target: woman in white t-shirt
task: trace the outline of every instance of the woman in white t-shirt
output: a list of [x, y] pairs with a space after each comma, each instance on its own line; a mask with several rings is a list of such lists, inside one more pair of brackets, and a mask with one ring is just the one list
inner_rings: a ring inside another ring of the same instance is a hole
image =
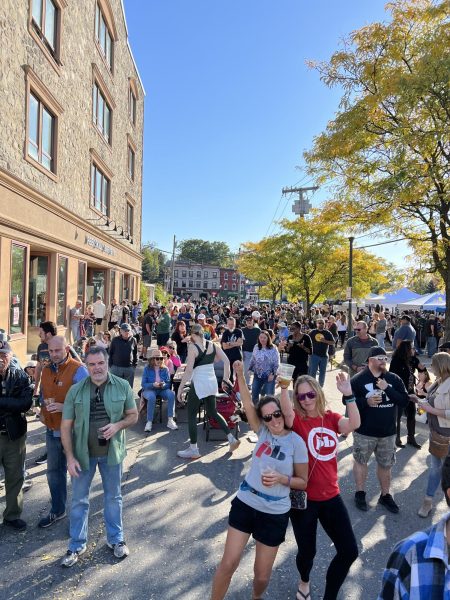
[[229, 517], [229, 524], [223, 557], [214, 577], [211, 596], [211, 600], [221, 600], [225, 597], [233, 575], [239, 564], [241, 556], [251, 534], [256, 542], [256, 551], [254, 565], [253, 598], [261, 598], [268, 585], [279, 545], [284, 541], [288, 522], [291, 503], [289, 495], [291, 488], [301, 490], [307, 486], [308, 455], [305, 443], [298, 435], [286, 428], [279, 401], [274, 396], [264, 396], [255, 409], [245, 381], [242, 362], [235, 360], [234, 369], [239, 385], [241, 397], [250, 427], [258, 434], [258, 441], [255, 447], [249, 471], [232, 502]]

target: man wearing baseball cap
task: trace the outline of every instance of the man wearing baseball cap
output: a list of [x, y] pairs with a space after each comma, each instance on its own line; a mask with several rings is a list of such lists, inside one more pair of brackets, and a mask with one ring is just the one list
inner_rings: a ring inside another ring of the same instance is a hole
[[395, 462], [395, 447], [397, 410], [403, 409], [409, 401], [409, 396], [402, 380], [399, 376], [387, 370], [387, 362], [388, 358], [385, 350], [377, 345], [369, 350], [366, 368], [351, 378], [351, 386], [359, 411], [361, 419], [361, 425], [353, 434], [353, 472], [356, 484], [355, 503], [357, 508], [364, 511], [369, 509], [366, 501], [365, 484], [368, 472], [368, 463], [373, 452], [377, 463], [377, 476], [380, 484], [381, 492], [378, 502], [391, 512], [398, 513], [399, 508], [390, 493], [391, 473], [392, 466]]
[[26, 449], [26, 439], [27, 423], [24, 414], [30, 409], [32, 402], [33, 387], [26, 373], [19, 367], [11, 364], [12, 354], [11, 348], [7, 341], [1, 340], [0, 345], [0, 463], [3, 467], [5, 479], [6, 505], [3, 515], [3, 524], [16, 531], [24, 531], [27, 523], [20, 518], [23, 507], [23, 497], [22, 488], [24, 480], [24, 465]]
[[204, 333], [204, 338], [208, 340], [214, 340], [218, 337], [213, 326], [207, 322], [207, 319], [205, 314], [201, 313], [199, 313], [197, 317], [197, 322], [203, 327]]
[[122, 323], [120, 327], [120, 335], [113, 338], [109, 351], [109, 364], [110, 372], [117, 376], [127, 380], [132, 389], [133, 387], [135, 370], [138, 358], [136, 338], [133, 335], [131, 326], [127, 323]]

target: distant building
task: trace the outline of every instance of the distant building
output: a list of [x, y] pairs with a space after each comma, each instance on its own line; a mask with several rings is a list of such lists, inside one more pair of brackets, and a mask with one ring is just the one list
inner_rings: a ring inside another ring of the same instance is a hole
[[66, 334], [69, 309], [76, 301], [91, 302], [99, 293], [105, 301], [139, 298], [142, 258], [140, 253], [141, 235], [143, 117], [144, 109], [144, 92], [129, 44], [122, 0], [3, 0], [1, 4], [2, 45], [0, 68], [2, 74], [0, 160], [0, 326], [10, 334], [13, 350], [22, 360], [37, 348], [39, 323], [48, 319], [57, 322], [59, 334]]
[[230, 297], [238, 297], [242, 299], [245, 297], [245, 279], [236, 269], [224, 268], [220, 268], [220, 295], [225, 298]]
[[[216, 266], [207, 264], [188, 262], [175, 262], [174, 269], [174, 278], [173, 291], [174, 295], [181, 297], [197, 299], [204, 297], [217, 296], [220, 290], [220, 268]], [[165, 287], [169, 292], [171, 288], [171, 269], [169, 267], [165, 275]]]

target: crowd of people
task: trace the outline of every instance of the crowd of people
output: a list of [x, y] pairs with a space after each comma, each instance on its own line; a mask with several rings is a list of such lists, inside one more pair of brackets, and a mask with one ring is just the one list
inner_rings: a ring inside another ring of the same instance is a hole
[[[358, 311], [349, 325], [347, 311], [325, 305], [306, 314], [300, 304], [286, 304], [275, 307], [233, 303], [176, 301], [144, 308], [140, 302], [112, 301], [107, 307], [100, 296], [84, 312], [79, 301], [70, 312], [71, 343], [58, 334], [55, 323], [42, 321], [36, 356], [22, 369], [4, 332], [0, 334], [0, 458], [5, 474], [6, 505], [2, 523], [14, 531], [26, 530], [22, 519], [27, 419], [34, 400], [39, 418], [46, 427], [46, 445], [47, 479], [51, 501], [50, 512], [38, 522], [44, 530], [70, 514], [70, 542], [61, 565], [70, 568], [86, 550], [90, 486], [97, 467], [102, 479], [107, 543], [118, 560], [130, 554], [123, 534], [121, 485], [122, 467], [126, 452], [125, 430], [137, 422], [140, 410], [146, 414], [144, 433], [152, 433], [156, 405], [167, 404], [167, 428], [177, 431], [176, 410], [187, 409], [189, 446], [176, 452], [181, 459], [194, 460], [202, 457], [197, 442], [197, 417], [200, 405], [226, 436], [231, 453], [241, 444], [218, 409], [216, 398], [221, 384], [236, 391], [255, 444], [250, 468], [231, 504], [225, 550], [213, 581], [211, 600], [223, 599], [250, 535], [256, 540], [253, 599], [261, 598], [269, 582], [274, 561], [290, 520], [298, 547], [296, 562], [299, 578], [296, 600], [310, 600], [310, 577], [316, 552], [317, 523], [321, 524], [337, 551], [327, 570], [324, 600], [335, 599], [359, 551], [348, 512], [340, 495], [337, 464], [338, 439], [353, 434], [354, 505], [361, 511], [369, 510], [365, 489], [370, 458], [375, 456], [380, 492], [378, 503], [393, 514], [401, 510], [390, 491], [396, 447], [402, 448], [401, 415], [406, 413], [407, 445], [420, 449], [415, 437], [416, 415], [420, 412], [429, 418], [431, 463], [426, 491], [418, 515], [428, 518], [440, 481], [446, 494], [450, 491], [450, 464], [446, 459], [450, 444], [450, 343], [442, 341], [444, 330], [440, 316], [411, 314], [394, 315], [378, 306], [369, 311]], [[385, 572], [380, 599], [411, 597], [402, 593], [407, 576], [394, 575], [400, 561], [410, 559], [411, 545], [396, 547]], [[323, 390], [329, 364], [336, 366], [336, 347], [345, 348], [336, 383], [346, 414], [329, 411]], [[133, 389], [138, 361], [144, 365], [137, 408]], [[72, 504], [67, 506], [67, 471], [72, 482]], [[293, 366], [288, 380], [279, 367], [284, 364]], [[419, 357], [426, 352], [432, 361], [428, 370]], [[387, 349], [393, 350], [389, 368]]]

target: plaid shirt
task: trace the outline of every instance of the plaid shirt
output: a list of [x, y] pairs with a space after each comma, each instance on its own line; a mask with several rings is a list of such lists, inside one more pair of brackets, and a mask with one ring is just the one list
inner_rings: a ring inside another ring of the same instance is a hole
[[396, 545], [389, 559], [383, 575], [382, 589], [377, 600], [450, 600], [450, 573], [447, 540], [446, 535], [446, 524], [450, 517], [450, 511], [435, 525], [427, 530], [415, 533]]

